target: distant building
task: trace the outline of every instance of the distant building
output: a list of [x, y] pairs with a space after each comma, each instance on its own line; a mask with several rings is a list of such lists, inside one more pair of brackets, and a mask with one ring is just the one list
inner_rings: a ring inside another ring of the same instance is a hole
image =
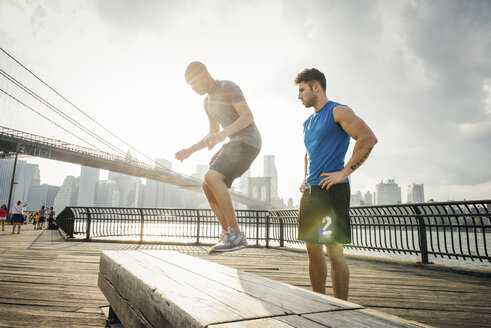
[[95, 201], [95, 206], [114, 207], [125, 206], [120, 204], [120, 193], [118, 189], [117, 182], [113, 180], [103, 180], [97, 182], [96, 186]]
[[81, 166], [81, 171], [77, 203], [77, 206], [94, 206], [94, 198], [96, 189], [96, 185], [99, 180], [99, 175], [100, 171], [99, 169], [85, 166]]
[[54, 208], [57, 213], [61, 212], [65, 207], [70, 206], [77, 206], [78, 195], [79, 183], [80, 178], [72, 176], [67, 176], [64, 181], [57, 194], [54, 200]]
[[293, 198], [288, 198], [287, 208], [289, 209], [293, 209], [294, 207]]
[[[147, 178], [143, 200], [143, 207], [152, 208], [200, 208], [207, 207], [207, 202], [203, 192], [187, 190], [174, 185], [148, 179]], [[208, 169], [208, 165], [203, 165], [201, 164], [196, 166], [196, 172], [191, 175], [199, 180], [203, 179], [205, 174]], [[171, 162], [161, 158], [156, 160], [156, 169], [159, 170], [171, 169]]]
[[424, 198], [424, 185], [422, 184], [416, 184], [412, 183], [414, 184], [408, 185], [407, 192], [407, 203], [422, 203], [425, 201]]
[[361, 191], [358, 191], [351, 195], [350, 202], [350, 206], [357, 206], [364, 205], [364, 199], [361, 193]]
[[30, 192], [28, 201], [28, 205], [27, 209], [30, 211], [35, 211], [40, 209], [44, 205], [49, 207], [54, 205], [54, 201], [57, 194], [61, 187], [44, 184], [37, 186], [32, 186]]
[[[170, 185], [158, 181], [147, 179], [146, 181], [145, 194], [143, 206], [149, 208], [159, 208], [170, 207], [171, 190]], [[156, 170], [160, 170], [171, 169], [171, 162], [165, 159], [161, 158], [157, 158], [155, 161], [156, 165], [155, 166]]]
[[263, 160], [263, 176], [266, 177], [271, 177], [271, 198], [274, 199], [278, 198], [278, 175], [277, 170], [275, 164], [275, 155], [264, 155]]
[[[26, 161], [18, 160], [15, 175], [12, 196], [12, 204], [18, 200], [22, 200], [28, 202], [31, 187], [40, 185], [40, 176], [39, 169], [37, 164], [28, 164]], [[9, 196], [13, 170], [14, 159], [0, 159], [0, 204], [7, 204]]]
[[[141, 178], [113, 172], [110, 171], [108, 174], [108, 180], [113, 181], [116, 188], [118, 192], [119, 199], [117, 201], [118, 205], [113, 206], [132, 207], [139, 207], [139, 195], [141, 188]], [[102, 188], [111, 188], [108, 184]], [[97, 203], [97, 199], [94, 201]], [[113, 201], [110, 202], [114, 203]]]
[[193, 177], [197, 178], [201, 180], [203, 179], [208, 169], [208, 165], [201, 164], [197, 164], [199, 165], [196, 165], [196, 172], [190, 175]]
[[371, 192], [370, 191], [366, 191], [368, 192], [364, 195], [364, 201], [365, 205], [372, 205], [374, 204], [373, 200], [373, 196]]
[[395, 181], [394, 179], [388, 179], [386, 183], [382, 181], [378, 184], [376, 186], [375, 196], [375, 200], [377, 205], [400, 204], [401, 202], [401, 189]]

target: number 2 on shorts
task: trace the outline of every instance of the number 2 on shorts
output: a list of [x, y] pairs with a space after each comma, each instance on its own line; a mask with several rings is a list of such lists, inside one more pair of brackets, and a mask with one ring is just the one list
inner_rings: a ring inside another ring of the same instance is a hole
[[321, 233], [324, 238], [327, 238], [331, 236], [332, 232], [330, 229], [329, 229], [332, 223], [332, 218], [329, 216], [327, 216], [322, 219], [322, 226]]

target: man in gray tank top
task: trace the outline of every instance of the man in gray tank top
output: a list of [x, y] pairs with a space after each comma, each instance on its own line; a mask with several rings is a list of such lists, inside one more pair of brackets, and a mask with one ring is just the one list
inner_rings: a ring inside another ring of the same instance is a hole
[[186, 81], [198, 95], [207, 95], [204, 104], [204, 108], [209, 120], [210, 133], [193, 146], [181, 150], [175, 154], [176, 159], [182, 161], [189, 157], [193, 153], [204, 148], [212, 149], [215, 145], [222, 142], [228, 137], [230, 141], [224, 145], [212, 158], [209, 165], [209, 169], [205, 175], [202, 187], [211, 208], [217, 217], [222, 227], [222, 232], [216, 245], [211, 248], [210, 252], [223, 252], [236, 250], [247, 246], [246, 238], [239, 228], [229, 189], [235, 179], [241, 176], [250, 166], [261, 150], [261, 137], [256, 125], [252, 114], [239, 87], [233, 82], [213, 79], [204, 64], [197, 62], [193, 62], [188, 65], [185, 74]]

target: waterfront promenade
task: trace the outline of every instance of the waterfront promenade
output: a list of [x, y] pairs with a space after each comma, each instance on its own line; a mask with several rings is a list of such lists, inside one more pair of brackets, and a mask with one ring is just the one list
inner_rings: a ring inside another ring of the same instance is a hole
[[[207, 247], [197, 246], [87, 242], [63, 241], [57, 231], [34, 231], [30, 225], [24, 226], [20, 235], [12, 235], [10, 225], [0, 235], [0, 327], [105, 327], [105, 320], [102, 310], [108, 303], [96, 285], [100, 252], [106, 249], [119, 250], [142, 249], [170, 249], [243, 270], [259, 275], [309, 289], [306, 253], [280, 249], [248, 248], [237, 252], [212, 256], [206, 254]], [[377, 261], [362, 259], [358, 257], [349, 257], [351, 276], [350, 301], [386, 313], [438, 327], [491, 327], [491, 274], [472, 275], [420, 267], [409, 263], [403, 264], [391, 261]]]

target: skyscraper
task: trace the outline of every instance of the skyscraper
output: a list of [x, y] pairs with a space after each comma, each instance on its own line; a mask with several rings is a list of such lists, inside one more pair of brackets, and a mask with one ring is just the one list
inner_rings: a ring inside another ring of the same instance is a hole
[[[113, 180], [103, 180], [97, 182], [96, 186], [95, 199], [95, 206], [105, 206], [112, 207], [125, 206], [124, 204], [120, 204], [120, 193], [118, 189], [117, 182]], [[135, 206], [130, 206], [133, 207]]]
[[[171, 186], [167, 184], [153, 180], [148, 179], [146, 180], [145, 195], [143, 205], [148, 208], [157, 208], [170, 207], [171, 201]], [[155, 166], [156, 170], [160, 170], [171, 169], [171, 162], [162, 158], [158, 158], [155, 160], [156, 164]]]
[[54, 205], [54, 201], [57, 194], [60, 188], [59, 186], [48, 185], [46, 184], [36, 186], [32, 186], [30, 192], [29, 196], [28, 203], [29, 204], [27, 208], [31, 211], [35, 211], [40, 209], [44, 205], [49, 207]]
[[[17, 164], [13, 188], [12, 199], [12, 204], [18, 200], [28, 201], [31, 187], [40, 185], [40, 178], [39, 169], [37, 164], [29, 164], [25, 161], [18, 159]], [[12, 159], [0, 159], [0, 204], [7, 204], [9, 196], [13, 170], [14, 160]]]
[[373, 205], [373, 197], [371, 192], [370, 191], [366, 191], [368, 192], [364, 195], [364, 204], [367, 205]]
[[70, 206], [77, 206], [79, 182], [80, 179], [73, 176], [67, 176], [64, 181], [57, 194], [54, 200], [54, 208], [57, 213], [61, 212], [65, 207]]
[[382, 181], [378, 184], [376, 186], [375, 196], [377, 205], [397, 204], [401, 203], [401, 189], [395, 181], [394, 179], [388, 179], [385, 183]]
[[357, 206], [364, 205], [364, 199], [361, 193], [361, 191], [356, 191], [355, 193], [351, 195], [350, 202], [350, 206]]
[[416, 184], [412, 183], [414, 184], [408, 185], [407, 192], [407, 202], [410, 203], [420, 203], [424, 202], [424, 185], [422, 184]]
[[[139, 194], [141, 186], [141, 178], [130, 176], [123, 174], [112, 172], [110, 171], [108, 174], [108, 180], [115, 182], [114, 186], [117, 188], [119, 197], [118, 202], [117, 200], [118, 205], [113, 206], [132, 207], [138, 207]], [[104, 185], [103, 188], [105, 188], [109, 185]], [[109, 202], [114, 203], [113, 200]]]
[[263, 176], [266, 177], [271, 177], [271, 198], [274, 199], [278, 198], [278, 177], [277, 170], [275, 164], [275, 155], [264, 155], [263, 160]]
[[77, 206], [94, 206], [94, 199], [96, 187], [96, 183], [98, 182], [100, 170], [99, 169], [85, 166], [81, 166], [81, 171], [79, 189], [77, 202]]

